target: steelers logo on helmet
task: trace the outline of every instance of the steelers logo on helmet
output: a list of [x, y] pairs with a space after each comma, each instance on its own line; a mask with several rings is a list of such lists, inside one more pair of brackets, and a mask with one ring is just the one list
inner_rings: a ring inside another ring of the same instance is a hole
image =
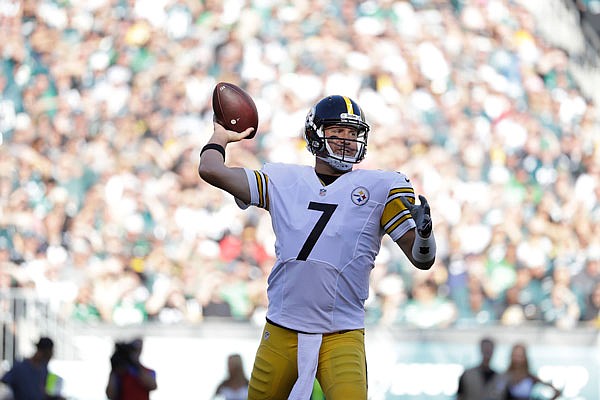
[[[320, 100], [309, 112], [306, 117], [304, 135], [307, 145], [307, 149], [313, 154], [326, 162], [336, 170], [347, 171], [351, 169], [353, 164], [359, 163], [364, 157], [366, 153], [368, 132], [370, 128], [366, 121], [364, 113], [357, 103], [345, 96], [333, 95]], [[351, 137], [336, 135], [326, 136], [324, 130], [329, 127], [349, 128], [355, 130]]]

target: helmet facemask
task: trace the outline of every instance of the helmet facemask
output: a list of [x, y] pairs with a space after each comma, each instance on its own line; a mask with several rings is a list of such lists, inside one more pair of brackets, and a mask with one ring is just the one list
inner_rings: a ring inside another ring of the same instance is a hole
[[367, 134], [365, 130], [358, 130], [357, 126], [336, 125], [333, 126], [348, 127], [356, 132], [353, 137], [338, 137], [334, 134], [325, 134], [326, 127], [321, 127], [317, 133], [322, 139], [325, 145], [324, 154], [317, 155], [322, 159], [330, 164], [334, 168], [342, 170], [348, 170], [352, 168], [352, 164], [357, 164], [363, 159], [366, 152], [366, 146]]

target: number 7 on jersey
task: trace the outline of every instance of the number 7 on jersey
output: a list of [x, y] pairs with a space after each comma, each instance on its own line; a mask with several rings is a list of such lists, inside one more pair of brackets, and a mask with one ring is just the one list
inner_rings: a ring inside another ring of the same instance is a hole
[[322, 214], [316, 223], [302, 247], [297, 257], [297, 260], [305, 261], [308, 257], [327, 224], [337, 207], [337, 204], [333, 204], [314, 202], [309, 202], [308, 209], [322, 212]]

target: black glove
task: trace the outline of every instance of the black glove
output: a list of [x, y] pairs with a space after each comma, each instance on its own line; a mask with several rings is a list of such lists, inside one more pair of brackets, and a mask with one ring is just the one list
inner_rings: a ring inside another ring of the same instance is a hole
[[412, 204], [404, 197], [400, 197], [400, 199], [405, 206], [410, 212], [416, 224], [417, 233], [423, 238], [427, 238], [431, 235], [432, 229], [432, 223], [430, 213], [430, 207], [426, 198], [422, 195], [418, 195], [421, 205]]

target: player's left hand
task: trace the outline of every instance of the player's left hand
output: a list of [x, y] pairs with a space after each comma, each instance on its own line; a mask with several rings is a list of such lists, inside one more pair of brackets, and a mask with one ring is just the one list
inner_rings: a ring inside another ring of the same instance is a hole
[[400, 199], [405, 206], [410, 212], [416, 224], [417, 233], [423, 238], [427, 238], [431, 235], [432, 229], [432, 223], [430, 213], [430, 207], [426, 199], [423, 195], [419, 195], [420, 205], [415, 204], [411, 204], [406, 198], [400, 196]]

